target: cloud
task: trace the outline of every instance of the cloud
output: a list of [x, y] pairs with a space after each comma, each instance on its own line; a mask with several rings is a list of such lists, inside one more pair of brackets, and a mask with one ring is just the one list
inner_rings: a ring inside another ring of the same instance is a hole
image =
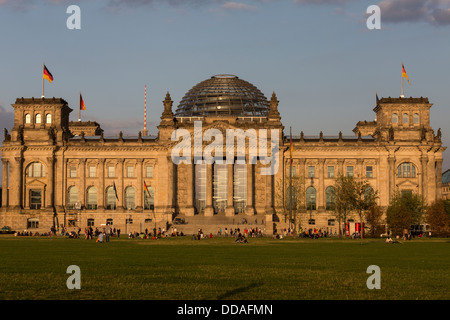
[[382, 0], [379, 4], [381, 11], [381, 16], [382, 22], [394, 23], [415, 22], [425, 22], [430, 24], [439, 26], [450, 25], [450, 0]]
[[294, 0], [294, 4], [295, 3], [302, 5], [341, 5], [347, 3], [357, 1], [355, 0]]
[[221, 6], [222, 9], [234, 11], [255, 11], [258, 9], [254, 6], [253, 6], [241, 3], [234, 2], [230, 1], [225, 3]]

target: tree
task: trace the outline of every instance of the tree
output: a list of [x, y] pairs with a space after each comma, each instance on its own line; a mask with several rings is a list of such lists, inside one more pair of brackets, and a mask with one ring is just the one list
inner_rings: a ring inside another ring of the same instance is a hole
[[386, 213], [386, 221], [393, 234], [401, 235], [404, 229], [409, 229], [412, 224], [421, 224], [426, 210], [426, 205], [423, 197], [413, 193], [402, 193], [397, 192], [393, 197]]
[[427, 210], [425, 220], [430, 226], [433, 233], [434, 234], [439, 237], [448, 237], [450, 234], [450, 213], [446, 209], [444, 200], [438, 200], [431, 205]]
[[339, 225], [339, 236], [342, 237], [342, 231], [341, 222], [346, 222], [349, 214], [350, 214], [353, 208], [354, 198], [354, 182], [353, 177], [341, 175], [336, 177], [332, 196], [335, 204], [334, 208], [335, 216], [338, 221]]
[[[302, 176], [298, 176], [292, 177], [291, 182], [292, 185], [290, 185], [289, 175], [283, 179], [283, 176], [277, 180], [275, 184], [275, 206], [277, 213], [281, 213], [285, 217], [285, 221], [289, 218], [293, 224], [293, 230], [297, 230], [298, 216], [301, 210], [304, 206], [304, 179]], [[292, 213], [292, 216], [289, 215]]]
[[366, 217], [367, 228], [369, 231], [369, 236], [371, 237], [375, 237], [382, 233], [384, 231], [382, 223], [382, 219], [383, 213], [379, 206], [375, 205], [373, 206], [367, 210]]
[[361, 224], [361, 238], [363, 238], [363, 224], [366, 213], [368, 210], [376, 205], [376, 200], [378, 196], [377, 192], [372, 188], [367, 180], [361, 179], [352, 179], [351, 181], [353, 190], [353, 194], [351, 198], [352, 207], [357, 213], [359, 217]]

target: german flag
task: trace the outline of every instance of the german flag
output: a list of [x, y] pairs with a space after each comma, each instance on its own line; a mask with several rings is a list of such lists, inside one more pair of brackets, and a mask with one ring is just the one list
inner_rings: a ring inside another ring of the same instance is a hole
[[409, 78], [407, 74], [404, 66], [402, 62], [402, 77], [406, 77], [409, 84], [411, 85], [410, 80], [409, 82]]
[[145, 182], [144, 180], [144, 188], [145, 190], [148, 194], [151, 199], [151, 195], [149, 191]]
[[80, 94], [80, 110], [86, 110], [85, 104], [82, 97], [81, 92]]
[[47, 80], [51, 83], [53, 81], [53, 77], [52, 75], [45, 65], [44, 63], [43, 70], [43, 78]]

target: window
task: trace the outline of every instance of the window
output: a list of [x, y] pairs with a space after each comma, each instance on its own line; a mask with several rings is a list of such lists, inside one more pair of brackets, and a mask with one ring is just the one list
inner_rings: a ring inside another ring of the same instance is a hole
[[353, 166], [347, 166], [347, 177], [353, 177]]
[[397, 124], [398, 122], [398, 117], [397, 113], [394, 113], [392, 116], [392, 122], [393, 124]]
[[247, 164], [240, 164], [236, 163], [234, 166], [233, 179], [234, 183], [233, 190], [234, 188], [233, 195], [233, 206], [236, 214], [245, 213], [246, 206], [247, 200]]
[[415, 124], [419, 124], [420, 120], [419, 122], [419, 114], [417, 113], [416, 112], [413, 116], [413, 123]]
[[51, 114], [47, 114], [46, 117], [46, 122], [47, 124], [51, 124], [52, 122], [52, 115]]
[[309, 219], [308, 222], [309, 225], [315, 225], [315, 219]]
[[31, 219], [27, 219], [27, 229], [35, 229], [39, 228], [39, 219], [33, 218], [29, 218]]
[[198, 163], [200, 164], [195, 164], [195, 173], [194, 171], [195, 177], [195, 183], [194, 187], [195, 191], [195, 206], [197, 213], [203, 213], [206, 206], [206, 173], [207, 168], [205, 163]]
[[127, 218], [125, 222], [127, 223], [125, 224], [133, 224], [133, 219], [129, 218], [128, 219]]
[[116, 209], [116, 198], [115, 191], [113, 186], [111, 186], [107, 188], [106, 193], [106, 209], [107, 209], [111, 210]]
[[35, 177], [33, 178], [45, 177], [45, 168], [41, 163], [37, 162], [33, 162], [28, 166], [27, 171], [26, 173], [28, 177]]
[[76, 187], [71, 187], [68, 192], [68, 208], [71, 209], [78, 209], [78, 188]]
[[94, 187], [89, 187], [87, 191], [87, 209], [90, 210], [96, 210], [97, 208], [97, 189]]
[[296, 210], [297, 208], [297, 200], [298, 192], [296, 188], [294, 187], [290, 187], [287, 189], [286, 196], [287, 208], [289, 211], [292, 207], [292, 210]]
[[134, 170], [133, 166], [127, 166], [127, 176], [128, 178], [132, 178], [134, 175]]
[[108, 166], [108, 177], [114, 177], [115, 175], [115, 170], [114, 166]]
[[368, 178], [372, 178], [373, 176], [373, 167], [371, 166], [366, 166], [366, 177]]
[[328, 222], [328, 226], [335, 226], [335, 220], [333, 219], [329, 219]]
[[30, 124], [31, 122], [31, 115], [30, 114], [26, 114], [25, 117], [25, 122], [26, 124]]
[[308, 177], [310, 178], [314, 178], [315, 176], [315, 167], [313, 166], [309, 166], [308, 169]]
[[35, 118], [35, 122], [36, 124], [40, 124], [42, 119], [41, 118], [41, 114], [37, 114]]
[[87, 219], [87, 226], [90, 227], [88, 226], [93, 227], [94, 225], [94, 219], [90, 218], [92, 219]]
[[[228, 190], [228, 164], [221, 164], [215, 163], [213, 167], [213, 207], [215, 213], [220, 213], [225, 212], [227, 206]], [[232, 192], [232, 190], [229, 191]]]
[[334, 210], [335, 206], [335, 188], [331, 186], [330, 186], [326, 188], [326, 210]]
[[328, 178], [334, 178], [334, 166], [328, 166]]
[[316, 210], [316, 189], [313, 187], [308, 187], [306, 191], [306, 200], [307, 210]]
[[416, 175], [416, 170], [415, 166], [411, 163], [407, 162], [400, 164], [397, 169], [398, 171], [398, 177], [405, 178], [414, 178]]
[[293, 165], [291, 169], [290, 167], [290, 177], [294, 178], [296, 175], [296, 167], [294, 166]]
[[108, 226], [112, 226], [113, 224], [113, 219], [109, 218], [111, 219], [107, 219], [106, 221], [106, 225]]
[[134, 210], [135, 208], [135, 189], [132, 187], [127, 187], [125, 190], [125, 201], [126, 201], [125, 205], [126, 209], [130, 210]]
[[404, 113], [402, 119], [403, 119], [402, 122], [403, 124], [407, 124], [409, 121], [409, 115], [406, 113]]
[[147, 188], [149, 192], [144, 191], [144, 210], [149, 210], [153, 211], [154, 209], [154, 201], [155, 195], [154, 188], [150, 187], [147, 187]]
[[76, 166], [71, 166], [70, 169], [70, 177], [73, 178], [77, 177], [77, 170]]
[[30, 190], [30, 209], [40, 209], [41, 207], [41, 202], [42, 198], [41, 194], [41, 190]]
[[412, 195], [412, 190], [402, 190], [401, 193], [401, 197], [407, 197], [407, 196], [411, 197]]
[[148, 178], [152, 178], [153, 174], [153, 167], [151, 166], [146, 166], [146, 177]]
[[92, 177], [90, 178], [96, 177], [96, 167], [94, 166], [90, 166], [89, 169], [89, 177]]

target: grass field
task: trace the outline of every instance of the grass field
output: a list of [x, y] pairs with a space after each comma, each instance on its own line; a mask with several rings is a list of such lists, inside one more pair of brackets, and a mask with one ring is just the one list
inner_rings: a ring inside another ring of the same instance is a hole
[[[189, 237], [167, 238], [158, 240], [114, 238], [108, 243], [100, 244], [93, 240], [39, 237], [15, 237], [3, 234], [0, 238], [0, 299], [32, 299], [81, 300], [91, 299], [148, 300], [248, 300], [371, 299], [427, 299], [450, 299], [450, 241], [446, 239], [401, 241], [401, 244], [387, 244], [381, 239], [350, 240], [326, 239], [290, 239], [250, 238], [248, 244], [235, 244], [232, 238], [220, 238], [193, 240]], [[78, 265], [81, 271], [81, 290], [69, 290], [65, 284], [70, 275], [66, 271], [69, 265]], [[381, 289], [369, 290], [366, 285], [367, 278], [371, 275], [365, 272], [370, 265], [378, 265], [381, 271]]]

